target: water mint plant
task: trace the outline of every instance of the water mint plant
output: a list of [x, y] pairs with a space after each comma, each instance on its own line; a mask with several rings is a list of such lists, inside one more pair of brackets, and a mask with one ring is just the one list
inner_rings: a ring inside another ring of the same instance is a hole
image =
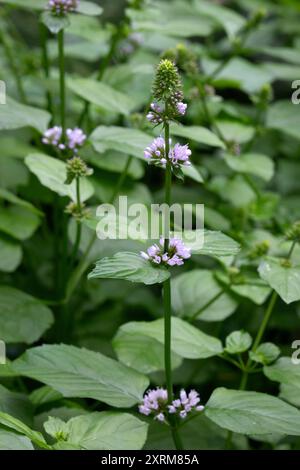
[[177, 450], [176, 463], [193, 454], [199, 461], [200, 450], [252, 451], [261, 460], [260, 450], [286, 451], [297, 451], [300, 446], [300, 361], [299, 314], [300, 310], [299, 137], [299, 7], [292, 1], [129, 0], [125, 2], [71, 0], [1, 0], [0, 37], [1, 59], [0, 94], [0, 450], [31, 450], [35, 460], [36, 450], [94, 451], [105, 466], [115, 452], [137, 450], [163, 457], [170, 450]]

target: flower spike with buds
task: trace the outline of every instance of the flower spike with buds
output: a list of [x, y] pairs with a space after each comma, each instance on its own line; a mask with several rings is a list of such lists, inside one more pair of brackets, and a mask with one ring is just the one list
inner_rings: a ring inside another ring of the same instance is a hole
[[79, 0], [49, 0], [47, 7], [47, 9], [51, 11], [54, 14], [58, 16], [62, 16], [70, 12], [72, 12], [76, 11], [79, 5]]
[[89, 168], [86, 164], [80, 157], [76, 156], [74, 156], [74, 157], [68, 160], [66, 165], [67, 171], [67, 177], [66, 184], [71, 184], [74, 179], [86, 176], [89, 176], [93, 174], [93, 169]]

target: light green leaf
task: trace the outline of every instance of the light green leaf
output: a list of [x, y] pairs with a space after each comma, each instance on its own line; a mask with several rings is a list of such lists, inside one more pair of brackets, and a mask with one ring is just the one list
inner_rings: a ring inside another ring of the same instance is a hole
[[[62, 196], [68, 196], [74, 201], [76, 201], [76, 182], [74, 181], [69, 185], [65, 184], [66, 178], [67, 178], [66, 165], [64, 162], [52, 157], [42, 154], [37, 153], [26, 156], [25, 162], [28, 167], [37, 177], [41, 183], [43, 185]], [[93, 195], [94, 190], [92, 185], [87, 178], [80, 178], [81, 201], [85, 201]]]
[[122, 114], [127, 115], [129, 114], [132, 106], [129, 98], [124, 94], [114, 89], [108, 85], [89, 78], [72, 78], [67, 81], [67, 86], [76, 94], [85, 100], [105, 110]]
[[3, 199], [13, 204], [15, 204], [25, 208], [34, 213], [38, 215], [43, 215], [43, 213], [35, 207], [29, 202], [20, 198], [13, 193], [3, 188], [0, 188], [0, 200]]
[[184, 137], [188, 139], [195, 140], [196, 142], [210, 146], [222, 148], [224, 149], [225, 147], [224, 143], [212, 132], [205, 127], [197, 126], [182, 126], [173, 122], [170, 127], [170, 131], [171, 135], [179, 136], [180, 137]]
[[91, 16], [98, 16], [102, 14], [103, 10], [103, 8], [95, 3], [93, 2], [88, 1], [84, 0], [80, 0], [79, 4], [76, 11], [84, 15]]
[[260, 264], [258, 270], [261, 278], [267, 282], [279, 295], [286, 304], [300, 300], [300, 266], [293, 266], [289, 267], [284, 264], [285, 260], [280, 260], [276, 258], [268, 257]]
[[264, 366], [264, 374], [271, 380], [287, 385], [294, 386], [298, 388], [300, 394], [300, 364], [296, 364], [293, 362], [291, 357], [283, 357], [278, 359], [275, 364], [268, 366]]
[[300, 411], [296, 408], [284, 402], [278, 398], [262, 393], [244, 391], [230, 390], [223, 388], [219, 388], [214, 391], [205, 408], [205, 413], [207, 417], [220, 426], [231, 431], [247, 435], [252, 434], [273, 434], [275, 429], [277, 433], [289, 435], [300, 435]]
[[51, 117], [49, 113], [43, 110], [25, 105], [21, 104], [9, 97], [6, 97], [6, 104], [0, 106], [0, 130], [12, 130], [21, 128], [26, 127], [31, 127], [35, 129], [41, 133], [44, 133], [48, 127], [49, 122]]
[[27, 350], [23, 356], [15, 361], [13, 367], [19, 374], [33, 378], [50, 386], [67, 397], [92, 398], [116, 407], [131, 407], [142, 399], [143, 393], [148, 385], [148, 379], [143, 375], [101, 354], [69, 345], [46, 345]]
[[113, 257], [100, 259], [96, 264], [94, 269], [88, 276], [89, 279], [100, 278], [122, 279], [134, 282], [141, 282], [148, 285], [162, 282], [169, 278], [170, 274], [166, 268], [152, 265], [151, 262], [144, 259], [139, 254], [128, 252], [118, 252]]
[[[199, 254], [216, 257], [220, 257], [236, 255], [239, 252], [240, 248], [239, 244], [231, 238], [221, 232], [217, 231], [201, 230], [197, 230], [198, 234], [194, 233], [197, 231], [192, 231], [186, 230], [183, 234], [182, 238], [184, 242], [187, 247], [191, 248], [192, 253]], [[178, 233], [174, 232], [174, 236], [181, 238]]]
[[277, 359], [280, 354], [280, 350], [275, 344], [268, 342], [270, 343], [263, 343], [258, 346], [255, 350], [256, 351], [250, 351], [249, 355], [251, 360], [258, 363], [266, 365], [271, 363], [273, 362]]
[[288, 135], [298, 140], [300, 137], [299, 133], [300, 119], [298, 106], [292, 103], [292, 101], [279, 100], [275, 103], [269, 107], [267, 115], [266, 125], [270, 128], [275, 129]]
[[224, 156], [225, 161], [230, 168], [236, 172], [250, 174], [259, 177], [268, 182], [273, 176], [274, 172], [274, 164], [272, 160], [268, 157], [264, 155], [258, 154], [252, 154], [244, 154], [237, 156], [226, 154]]
[[0, 316], [1, 320], [0, 327], [0, 338], [8, 343], [12, 343], [23, 342], [27, 344], [31, 344], [40, 338], [45, 331], [50, 327], [53, 322], [53, 316], [49, 308], [33, 297], [19, 290], [9, 286], [0, 286]]
[[4, 429], [0, 429], [0, 450], [9, 450], [13, 451], [18, 450], [34, 450], [34, 448], [30, 440], [26, 437]]
[[183, 166], [182, 165], [181, 170], [184, 176], [188, 177], [199, 183], [201, 183], [204, 181], [202, 176], [198, 168], [193, 165], [189, 165], [191, 166]]
[[253, 136], [255, 131], [254, 127], [247, 125], [237, 121], [223, 120], [218, 120], [216, 123], [225, 139], [229, 142], [236, 142], [241, 144], [250, 141]]
[[105, 411], [103, 412], [95, 412], [72, 418], [66, 423], [60, 420], [51, 417], [45, 424], [46, 431], [52, 435], [60, 432], [67, 436], [66, 443], [76, 446], [82, 449], [91, 450], [140, 450], [146, 442], [148, 424], [129, 414]]
[[43, 24], [47, 27], [52, 34], [57, 34], [62, 30], [66, 28], [70, 23], [69, 17], [68, 15], [60, 16], [52, 14], [52, 12], [48, 11], [44, 11], [41, 16], [41, 20]]
[[235, 331], [229, 334], [226, 338], [226, 344], [225, 351], [230, 354], [238, 354], [247, 351], [250, 347], [252, 343], [252, 338], [248, 332], [241, 330], [238, 331]]
[[17, 418], [26, 423], [30, 424], [32, 420], [33, 408], [27, 396], [20, 393], [13, 392], [0, 385], [0, 411], [7, 413]]
[[20, 263], [22, 259], [22, 249], [20, 245], [14, 241], [7, 238], [7, 239], [0, 235], [0, 271], [7, 272], [12, 272], [16, 270]]
[[[202, 359], [220, 354], [223, 350], [221, 342], [216, 338], [208, 335], [186, 322], [176, 317], [172, 317], [172, 335], [171, 348], [173, 353], [181, 357], [191, 359]], [[113, 344], [119, 358], [126, 363], [137, 364], [136, 354], [141, 352], [140, 347], [140, 338], [144, 337], [151, 338], [161, 345], [161, 354], [163, 357], [164, 333], [164, 320], [160, 319], [150, 322], [132, 322], [122, 325], [114, 339]], [[138, 347], [135, 351], [132, 345], [136, 336], [138, 338], [137, 343]], [[127, 343], [131, 349], [126, 349]], [[147, 347], [147, 341], [144, 346]]]
[[0, 230], [18, 240], [25, 240], [31, 237], [36, 230], [40, 224], [40, 218], [34, 213], [22, 207], [13, 205], [6, 207], [1, 211], [0, 216]]
[[241, 28], [245, 25], [245, 20], [242, 16], [232, 9], [228, 8], [220, 4], [213, 3], [210, 1], [201, 0], [197, 0], [195, 3], [197, 12], [198, 11], [202, 14], [211, 17], [215, 21], [222, 25], [228, 35], [228, 36], [232, 37], [236, 35]]
[[171, 281], [172, 297], [172, 306], [176, 314], [181, 317], [200, 319], [204, 321], [219, 321], [224, 319], [233, 313], [237, 306], [235, 299], [226, 293], [222, 287], [217, 281], [211, 271], [207, 270], [198, 270], [198, 269], [178, 275]]
[[18, 419], [6, 413], [0, 411], [0, 424], [21, 434], [25, 436], [36, 444], [40, 447], [45, 449], [49, 448], [42, 434], [31, 429], [28, 426]]
[[137, 158], [141, 158], [145, 162], [144, 153], [145, 148], [150, 144], [153, 137], [141, 131], [136, 129], [113, 126], [98, 126], [93, 132], [90, 137], [90, 139], [94, 147], [98, 152], [102, 153], [108, 150], [115, 150]]

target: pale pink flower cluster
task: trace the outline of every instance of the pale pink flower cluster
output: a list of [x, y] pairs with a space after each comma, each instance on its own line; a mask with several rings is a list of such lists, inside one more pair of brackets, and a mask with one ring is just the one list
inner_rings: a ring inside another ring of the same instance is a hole
[[62, 15], [67, 14], [67, 13], [76, 11], [79, 5], [79, 0], [49, 0], [48, 2], [47, 9], [52, 11], [51, 12], [57, 15]]
[[[146, 148], [144, 152], [144, 156], [148, 161], [148, 162], [161, 167], [165, 168], [167, 163], [167, 159], [165, 142], [164, 138], [160, 136], [154, 139], [152, 143]], [[170, 141], [170, 148], [168, 158], [173, 167], [187, 166], [191, 166], [190, 158], [191, 154], [191, 150], [189, 149], [188, 144], [184, 145], [181, 145], [177, 142], [173, 148], [171, 145], [171, 139]]]
[[188, 394], [183, 388], [180, 392], [179, 398], [172, 401], [171, 405], [168, 405], [168, 391], [162, 388], [158, 388], [153, 390], [149, 390], [145, 395], [142, 403], [139, 407], [140, 413], [149, 416], [153, 416], [157, 420], [161, 422], [167, 422], [169, 414], [176, 415], [182, 419], [186, 418], [188, 414], [195, 411], [200, 412], [204, 410], [204, 406], [200, 405], [200, 398], [198, 392], [191, 390]]
[[149, 247], [146, 252], [141, 251], [141, 256], [145, 259], [156, 265], [179, 266], [183, 265], [185, 260], [191, 257], [191, 250], [185, 246], [182, 240], [175, 238], [171, 238], [169, 241], [168, 251], [166, 253], [164, 250], [164, 239], [160, 238], [159, 244], [155, 244]]
[[[147, 115], [147, 120], [152, 123], [157, 125], [162, 123], [164, 119], [164, 111], [162, 107], [157, 103], [156, 102], [152, 102], [150, 106], [151, 109]], [[177, 115], [181, 116], [185, 115], [187, 108], [187, 104], [180, 101], [175, 101], [175, 106], [173, 109], [173, 113], [177, 114]]]
[[68, 129], [66, 131], [66, 141], [64, 144], [62, 141], [62, 128], [59, 126], [55, 126], [46, 130], [43, 136], [42, 141], [45, 145], [51, 145], [58, 148], [58, 149], [63, 150], [68, 149], [77, 154], [79, 148], [85, 143], [87, 137], [84, 133], [80, 128]]

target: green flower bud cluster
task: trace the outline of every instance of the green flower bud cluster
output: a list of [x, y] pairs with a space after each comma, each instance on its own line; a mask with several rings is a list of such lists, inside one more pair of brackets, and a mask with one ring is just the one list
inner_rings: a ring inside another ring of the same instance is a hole
[[90, 210], [86, 207], [84, 203], [81, 203], [79, 206], [76, 202], [72, 201], [66, 206], [65, 211], [65, 213], [70, 215], [75, 218], [73, 219], [80, 220], [87, 218], [90, 214]]
[[168, 59], [177, 65], [179, 69], [189, 75], [195, 75], [198, 71], [197, 55], [194, 52], [187, 48], [185, 44], [180, 43], [174, 48], [166, 50], [163, 55], [163, 59]]
[[153, 88], [153, 92], [154, 98], [158, 101], [163, 101], [167, 103], [172, 109], [175, 108], [177, 103], [183, 99], [182, 86], [181, 80], [176, 66], [173, 62], [168, 59], [162, 59], [157, 68], [156, 75]]
[[285, 239], [291, 241], [299, 241], [300, 243], [300, 221], [296, 221], [286, 232]]
[[261, 242], [256, 244], [249, 254], [249, 258], [253, 260], [261, 257], [267, 254], [270, 248], [270, 242], [267, 240], [265, 240]]
[[86, 176], [89, 176], [93, 174], [93, 169], [89, 168], [83, 160], [78, 156], [74, 156], [74, 157], [68, 160], [66, 164], [67, 174], [66, 184], [71, 184], [74, 179]]

